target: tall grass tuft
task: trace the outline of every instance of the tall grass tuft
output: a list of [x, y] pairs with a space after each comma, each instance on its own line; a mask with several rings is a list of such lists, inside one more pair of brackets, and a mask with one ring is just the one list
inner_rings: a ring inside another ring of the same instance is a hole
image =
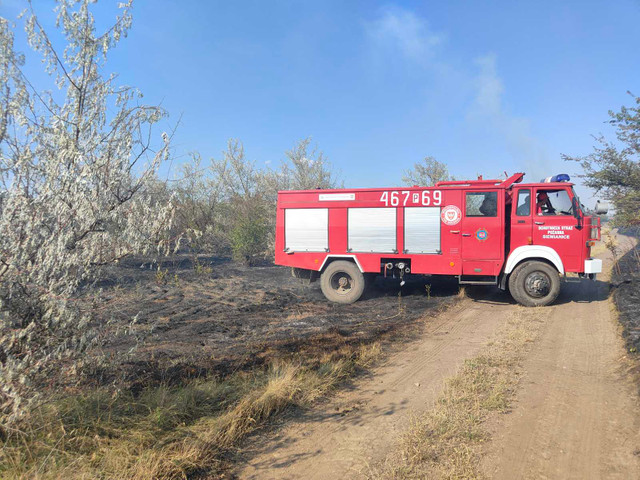
[[248, 434], [263, 426], [277, 414], [294, 407], [303, 408], [312, 404], [362, 367], [370, 366], [381, 354], [380, 343], [347, 347], [306, 364], [301, 361], [281, 361], [251, 372], [238, 372], [223, 380], [197, 380], [178, 387], [163, 386], [146, 389], [137, 395], [100, 389], [55, 398], [32, 411], [16, 429], [9, 431], [3, 440], [0, 455], [0, 478], [12, 479], [85, 478], [180, 479], [199, 473], [219, 473], [225, 468], [224, 455], [236, 446]]

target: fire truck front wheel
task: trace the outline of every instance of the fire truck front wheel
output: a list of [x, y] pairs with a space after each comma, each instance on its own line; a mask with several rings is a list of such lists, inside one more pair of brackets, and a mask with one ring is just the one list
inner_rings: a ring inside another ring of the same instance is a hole
[[556, 299], [560, 290], [560, 278], [557, 270], [549, 264], [539, 261], [527, 261], [517, 266], [509, 277], [509, 290], [513, 298], [522, 305], [529, 307], [550, 305]]
[[330, 263], [321, 275], [321, 288], [323, 293], [328, 300], [338, 303], [349, 304], [356, 302], [361, 296], [365, 287], [365, 278], [356, 265], [352, 262], [339, 260]]

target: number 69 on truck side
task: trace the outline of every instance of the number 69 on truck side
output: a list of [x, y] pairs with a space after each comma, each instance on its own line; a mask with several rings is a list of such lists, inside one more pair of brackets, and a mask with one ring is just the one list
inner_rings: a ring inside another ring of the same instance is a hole
[[[293, 267], [296, 275], [314, 279], [319, 276], [323, 293], [329, 300], [340, 303], [353, 303], [360, 298], [367, 282], [379, 274], [393, 275], [401, 278], [406, 274], [443, 275], [457, 277], [460, 284], [495, 285], [509, 292], [518, 303], [527, 306], [541, 306], [551, 304], [559, 294], [562, 276], [571, 272], [594, 279], [602, 270], [602, 261], [591, 257], [591, 248], [601, 237], [600, 218], [586, 213], [565, 173], [534, 183], [522, 183], [524, 173], [517, 173], [504, 180], [440, 181], [433, 187], [284, 191], [278, 193], [275, 247], [275, 264]], [[596, 213], [607, 213], [603, 205]]]

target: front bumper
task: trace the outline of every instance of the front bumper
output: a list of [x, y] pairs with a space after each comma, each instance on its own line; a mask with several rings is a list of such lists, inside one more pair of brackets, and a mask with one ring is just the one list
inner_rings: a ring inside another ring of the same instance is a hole
[[592, 258], [585, 260], [584, 271], [585, 274], [592, 274], [601, 273], [602, 271], [602, 260], [600, 259], [595, 259]]

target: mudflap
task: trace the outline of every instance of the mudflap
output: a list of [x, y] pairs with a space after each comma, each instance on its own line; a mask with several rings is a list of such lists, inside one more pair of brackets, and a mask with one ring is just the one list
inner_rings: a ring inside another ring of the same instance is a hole
[[503, 291], [507, 291], [507, 283], [508, 275], [503, 272], [504, 273], [501, 273], [498, 279], [498, 288]]
[[297, 279], [303, 284], [310, 284], [316, 281], [320, 277], [320, 272], [315, 271], [311, 270], [298, 268], [293, 266], [291, 270], [293, 277]]

